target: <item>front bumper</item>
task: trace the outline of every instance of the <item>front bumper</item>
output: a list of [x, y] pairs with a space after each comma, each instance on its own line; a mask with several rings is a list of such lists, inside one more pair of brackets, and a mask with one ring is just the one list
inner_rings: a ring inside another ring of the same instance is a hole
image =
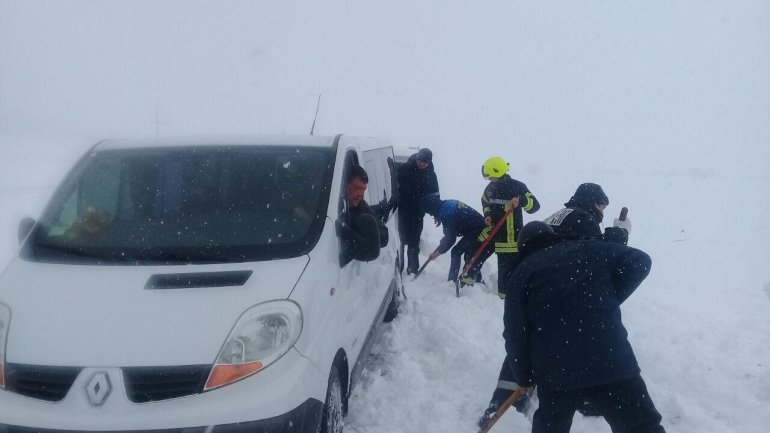
[[[281, 431], [302, 432], [302, 428], [317, 421], [326, 394], [327, 376], [319, 371], [309, 360], [293, 349], [278, 361], [261, 372], [235, 383], [210, 391], [179, 398], [143, 403], [133, 403], [127, 398], [121, 370], [117, 368], [85, 368], [78, 376], [64, 399], [59, 402], [49, 402], [24, 396], [0, 389], [0, 432], [64, 432], [68, 431], [89, 432], [220, 432], [254, 431], [276, 432]], [[90, 380], [96, 373], [108, 375], [113, 390], [101, 405], [94, 405], [89, 399], [87, 388]], [[288, 427], [281, 427], [284, 422]]]
[[[105, 433], [230, 433], [275, 433], [279, 432], [294, 433], [315, 433], [321, 420], [323, 405], [319, 400], [309, 399], [298, 407], [288, 413], [268, 419], [219, 425], [155, 430], [117, 430], [105, 431]], [[43, 429], [0, 424], [0, 433], [91, 433], [94, 431], [80, 430]]]

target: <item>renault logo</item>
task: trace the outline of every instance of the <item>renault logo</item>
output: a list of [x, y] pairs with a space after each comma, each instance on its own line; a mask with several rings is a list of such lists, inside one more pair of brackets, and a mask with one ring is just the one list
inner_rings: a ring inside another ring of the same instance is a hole
[[108, 375], [104, 372], [98, 372], [91, 379], [86, 387], [86, 390], [90, 403], [95, 406], [100, 406], [105, 402], [112, 390], [111, 384]]

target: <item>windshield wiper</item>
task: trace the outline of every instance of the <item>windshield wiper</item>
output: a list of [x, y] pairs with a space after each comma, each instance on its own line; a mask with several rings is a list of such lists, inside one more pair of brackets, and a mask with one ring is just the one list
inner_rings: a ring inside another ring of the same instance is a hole
[[[61, 257], [76, 257], [107, 261], [126, 260], [123, 257], [107, 256], [87, 251], [79, 247], [70, 247], [62, 245], [44, 244], [36, 243], [33, 247], [35, 254], [37, 255], [40, 249], [61, 253]], [[45, 256], [54, 256], [54, 254], [49, 253]]]
[[131, 259], [140, 262], [156, 262], [179, 263], [209, 264], [218, 263], [237, 263], [246, 261], [241, 257], [234, 257], [213, 253], [209, 254], [201, 253], [196, 253], [188, 254], [183, 252], [169, 251], [170, 252], [147, 253], [131, 257]]

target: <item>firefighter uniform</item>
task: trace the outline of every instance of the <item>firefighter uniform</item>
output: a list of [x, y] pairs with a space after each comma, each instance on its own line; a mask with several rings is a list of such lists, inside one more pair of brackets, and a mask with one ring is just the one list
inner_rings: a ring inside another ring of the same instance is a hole
[[539, 210], [540, 204], [534, 195], [525, 184], [512, 178], [507, 173], [496, 180], [492, 180], [486, 188], [481, 198], [484, 216], [491, 218], [493, 227], [504, 217], [511, 207], [511, 200], [515, 197], [519, 198], [519, 205], [509, 213], [505, 221], [493, 238], [494, 248], [488, 250], [484, 253], [490, 256], [492, 252], [497, 253], [498, 261], [498, 291], [503, 298], [508, 274], [518, 251], [517, 239], [519, 232], [523, 226], [523, 210], [530, 214]]

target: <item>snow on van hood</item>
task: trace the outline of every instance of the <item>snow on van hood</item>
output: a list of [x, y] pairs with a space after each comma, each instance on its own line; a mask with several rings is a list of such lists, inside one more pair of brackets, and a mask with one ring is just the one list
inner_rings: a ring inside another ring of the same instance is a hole
[[[266, 301], [287, 298], [308, 262], [307, 255], [292, 259], [236, 264], [165, 266], [100, 266], [35, 263], [17, 259], [7, 269], [0, 287], [0, 300], [12, 309], [6, 355], [6, 362], [45, 365], [96, 367], [158, 366], [177, 365], [211, 364], [240, 315], [251, 306]], [[145, 285], [151, 275], [193, 272], [215, 272], [252, 270], [252, 275], [243, 286], [146, 290]]]

